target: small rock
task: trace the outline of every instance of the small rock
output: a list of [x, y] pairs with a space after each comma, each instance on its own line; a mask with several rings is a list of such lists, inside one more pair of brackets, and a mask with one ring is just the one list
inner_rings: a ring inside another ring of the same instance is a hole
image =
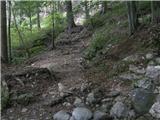
[[81, 93], [82, 92], [86, 91], [89, 85], [86, 83], [82, 83], [81, 87], [80, 91], [81, 89]]
[[135, 118], [136, 116], [136, 115], [134, 110], [130, 110], [128, 114], [129, 118]]
[[160, 57], [159, 57], [155, 59], [156, 62], [159, 66], [160, 64]]
[[107, 112], [105, 113], [109, 112], [112, 106], [112, 103], [110, 102], [108, 103], [102, 104], [100, 108], [99, 107], [100, 111], [105, 112]]
[[82, 100], [79, 98], [77, 96], [74, 102], [74, 106], [79, 107], [84, 107], [85, 106], [83, 102], [82, 104]]
[[73, 111], [72, 115], [71, 120], [90, 120], [92, 117], [92, 113], [89, 109], [81, 107], [77, 107], [79, 108], [75, 108]]
[[65, 111], [62, 110], [58, 112], [53, 116], [54, 120], [69, 120], [70, 118], [70, 114]]
[[154, 85], [151, 80], [151, 79], [144, 78], [144, 79], [139, 80], [134, 83], [134, 86], [140, 88], [153, 90], [155, 86]]
[[116, 91], [112, 91], [106, 96], [109, 97], [116, 97], [120, 95], [120, 92], [115, 90]]
[[133, 55], [127, 57], [123, 59], [123, 61], [130, 62], [136, 62], [144, 58], [141, 58], [143, 57], [137, 54]]
[[142, 78], [142, 76], [140, 75], [136, 75], [133, 73], [124, 73], [120, 75], [119, 74], [119, 79], [124, 80], [130, 80], [128, 81], [136, 80]]
[[28, 109], [27, 108], [23, 108], [21, 112], [23, 112], [21, 113], [27, 112]]
[[154, 91], [155, 94], [160, 94], [160, 87], [158, 86], [157, 86]]
[[106, 120], [106, 118], [107, 114], [104, 112], [99, 111], [95, 111], [93, 116], [93, 120]]
[[155, 99], [155, 95], [152, 91], [143, 89], [144, 88], [138, 88], [134, 90], [131, 92], [131, 97], [134, 109], [136, 110], [134, 111], [140, 114], [143, 114], [149, 112], [150, 107], [153, 105]]
[[149, 61], [148, 64], [150, 66], [154, 66], [155, 64], [156, 63], [152, 60], [153, 61]]
[[89, 93], [86, 99], [87, 102], [91, 104], [96, 102], [96, 100], [94, 96], [94, 93], [92, 92], [90, 93]]
[[119, 96], [115, 98], [115, 101], [118, 102], [124, 102], [126, 98], [127, 97]]
[[160, 103], [158, 102], [157, 102], [153, 104], [149, 112], [152, 116], [158, 119], [159, 118], [160, 120]]
[[70, 107], [72, 105], [68, 102], [64, 102], [63, 105], [63, 106]]
[[148, 53], [147, 55], [146, 53], [146, 59], [148, 60], [153, 59], [154, 55], [152, 53]]
[[138, 74], [144, 74], [146, 72], [144, 68], [141, 68], [141, 69], [133, 65], [129, 65], [129, 69], [130, 71], [135, 73]]
[[123, 103], [122, 102], [119, 102], [115, 103], [111, 109], [110, 114], [112, 117], [117, 118], [124, 118], [128, 116], [128, 110], [127, 106]]
[[156, 84], [160, 84], [160, 80], [159, 82], [160, 78], [160, 66], [148, 66], [146, 70], [146, 76], [154, 80], [153, 82]]
[[104, 100], [103, 98], [101, 102], [103, 103], [110, 102], [114, 101], [113, 100], [113, 98], [105, 98]]

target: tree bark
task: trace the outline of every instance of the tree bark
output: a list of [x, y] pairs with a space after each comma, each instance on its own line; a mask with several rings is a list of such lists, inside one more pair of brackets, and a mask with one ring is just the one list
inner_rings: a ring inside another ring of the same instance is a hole
[[107, 1], [102, 1], [102, 14], [105, 14], [106, 13], [108, 8], [107, 5]]
[[37, 26], [39, 31], [41, 29], [40, 20], [40, 10], [38, 6], [37, 7]]
[[54, 16], [55, 8], [53, 0], [52, 2], [52, 35], [51, 46], [50, 50], [56, 49], [55, 48], [54, 35]]
[[86, 0], [85, 0], [84, 5], [85, 7], [85, 11], [86, 19], [89, 19], [90, 18], [88, 5], [88, 1]]
[[9, 58], [10, 63], [12, 60], [12, 56], [11, 49], [12, 51], [11, 44], [11, 32], [10, 28], [11, 24], [11, 1], [8, 1], [8, 44]]
[[3, 62], [8, 63], [8, 53], [7, 38], [7, 26], [6, 11], [6, 2], [5, 1], [1, 1], [1, 57]]
[[152, 22], [155, 23], [160, 23], [160, 1], [151, 1], [151, 5], [152, 17]]
[[32, 18], [31, 12], [31, 8], [29, 4], [29, 14], [28, 12], [29, 16], [29, 20], [30, 30], [32, 34], [32, 21], [31, 16]]
[[74, 18], [72, 8], [72, 4], [71, 0], [67, 1], [66, 2], [67, 16], [68, 29], [70, 30], [71, 28], [76, 27], [74, 20]]
[[138, 20], [136, 8], [136, 4], [135, 1], [127, 1], [128, 15], [129, 28], [130, 34], [131, 35], [134, 33], [137, 28], [138, 24]]

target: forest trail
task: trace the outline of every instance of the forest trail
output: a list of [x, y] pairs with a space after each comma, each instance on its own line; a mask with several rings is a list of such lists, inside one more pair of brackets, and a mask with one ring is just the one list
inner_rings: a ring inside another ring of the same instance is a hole
[[[27, 67], [40, 68], [46, 68], [50, 70], [55, 75], [56, 79], [56, 80], [52, 81], [48, 80], [42, 82], [40, 86], [36, 89], [41, 90], [37, 93], [36, 97], [34, 93], [33, 99], [36, 101], [30, 103], [27, 105], [21, 105], [17, 104], [13, 106], [12, 106], [3, 112], [2, 116], [2, 120], [49, 120], [53, 119], [53, 114], [62, 108], [70, 109], [73, 106], [67, 105], [57, 104], [53, 106], [54, 102], [58, 103], [60, 102], [61, 104], [61, 100], [65, 99], [65, 101], [69, 101], [69, 102], [73, 101], [73, 98], [68, 97], [66, 100], [65, 97], [63, 97], [59, 96], [59, 92], [58, 90], [59, 88], [58, 83], [63, 84], [61, 85], [65, 86], [65, 90], [75, 90], [75, 88], [80, 88], [82, 84], [86, 82], [84, 78], [81, 64], [82, 58], [82, 53], [85, 47], [87, 46], [89, 38], [91, 34], [86, 28], [81, 27], [77, 27], [71, 31], [71, 34], [66, 31], [60, 35], [57, 41], [56, 49], [55, 50], [43, 53], [32, 58], [27, 61]], [[25, 91], [31, 91], [26, 88]], [[70, 104], [66, 102], [65, 102], [63, 103]], [[30, 92], [34, 92], [34, 90]], [[44, 83], [49, 82], [46, 84]], [[68, 107], [63, 107], [66, 106]]]
[[37, 61], [35, 61], [30, 65], [33, 67], [43, 68], [47, 68], [51, 71], [53, 71], [58, 78], [58, 81], [62, 83], [66, 86], [71, 87], [69, 84], [72, 83], [72, 85], [77, 85], [83, 81], [84, 80], [83, 75], [81, 63], [82, 61], [82, 54], [83, 50], [87, 47], [88, 41], [89, 38], [91, 34], [87, 30], [86, 28], [78, 27], [73, 29], [71, 34], [67, 32], [62, 33], [59, 37], [57, 41], [57, 45], [55, 50], [54, 50], [38, 56], [38, 57], [36, 56]]

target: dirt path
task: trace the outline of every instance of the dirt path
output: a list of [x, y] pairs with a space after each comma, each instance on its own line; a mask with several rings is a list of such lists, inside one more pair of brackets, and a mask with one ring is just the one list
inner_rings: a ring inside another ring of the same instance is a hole
[[[82, 66], [80, 65], [81, 61], [82, 52], [86, 46], [87, 45], [90, 34], [84, 27], [84, 29], [80, 28], [76, 28], [69, 36], [68, 33], [64, 33], [60, 36], [60, 40], [57, 44], [57, 48], [55, 50], [48, 52], [46, 52], [31, 59], [30, 66], [35, 67], [43, 68], [47, 68], [54, 73], [58, 81], [51, 81], [42, 92], [40, 95], [34, 96], [35, 102], [33, 102], [26, 106], [24, 105], [20, 105], [12, 106], [2, 112], [2, 120], [52, 120], [53, 114], [57, 111], [63, 109], [61, 108], [70, 110], [73, 106], [69, 105], [58, 104], [54, 106], [51, 107], [50, 104], [51, 100], [55, 98], [58, 93], [58, 83], [62, 83], [65, 87], [66, 89], [77, 88], [81, 86], [81, 84], [85, 82], [85, 81], [82, 70]], [[72, 97], [71, 97], [67, 97], [69, 98], [65, 99], [66, 103], [71, 103], [72, 105], [73, 99]]]

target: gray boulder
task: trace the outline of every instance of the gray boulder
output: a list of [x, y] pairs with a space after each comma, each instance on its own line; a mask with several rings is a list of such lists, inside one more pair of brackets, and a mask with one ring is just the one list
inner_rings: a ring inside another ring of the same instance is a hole
[[155, 86], [153, 85], [155, 84], [153, 84], [151, 79], [143, 78], [144, 79], [139, 80], [134, 83], [134, 86], [140, 88], [153, 90]]
[[112, 106], [112, 103], [111, 102], [107, 102], [107, 103], [101, 105], [99, 109], [103, 112], [107, 112], [105, 113], [109, 112]]
[[140, 68], [136, 66], [133, 65], [129, 65], [129, 69], [130, 71], [135, 73], [138, 74], [145, 74], [145, 72], [146, 72], [144, 68]]
[[131, 98], [133, 106], [135, 110], [135, 112], [137, 112], [139, 114], [143, 114], [149, 112], [149, 110], [153, 104], [155, 99], [155, 95], [152, 91], [143, 89], [144, 88], [138, 88], [134, 90], [131, 92]]
[[152, 79], [153, 79], [154, 83], [156, 84], [160, 84], [160, 80], [159, 82], [160, 78], [160, 66], [148, 66], [146, 70], [146, 76]]
[[90, 92], [92, 93], [89, 93], [86, 99], [87, 102], [91, 104], [96, 102], [95, 95], [94, 97], [94, 92]]
[[149, 112], [154, 118], [160, 119], [160, 103], [158, 102], [157, 102], [153, 104]]
[[89, 109], [81, 107], [78, 107], [74, 109], [72, 115], [71, 119], [69, 120], [90, 120], [92, 117], [92, 113]]
[[128, 116], [128, 109], [126, 105], [124, 103], [120, 102], [116, 102], [111, 109], [110, 113], [110, 117], [111, 116], [114, 118], [124, 118]]
[[84, 107], [85, 105], [80, 98], [77, 97], [74, 102], [74, 106], [79, 107]]
[[106, 120], [107, 114], [104, 112], [99, 111], [95, 111], [93, 116], [93, 120]]
[[62, 110], [58, 112], [53, 116], [54, 120], [69, 120], [71, 116], [69, 115], [71, 114], [69, 114], [65, 111]]

